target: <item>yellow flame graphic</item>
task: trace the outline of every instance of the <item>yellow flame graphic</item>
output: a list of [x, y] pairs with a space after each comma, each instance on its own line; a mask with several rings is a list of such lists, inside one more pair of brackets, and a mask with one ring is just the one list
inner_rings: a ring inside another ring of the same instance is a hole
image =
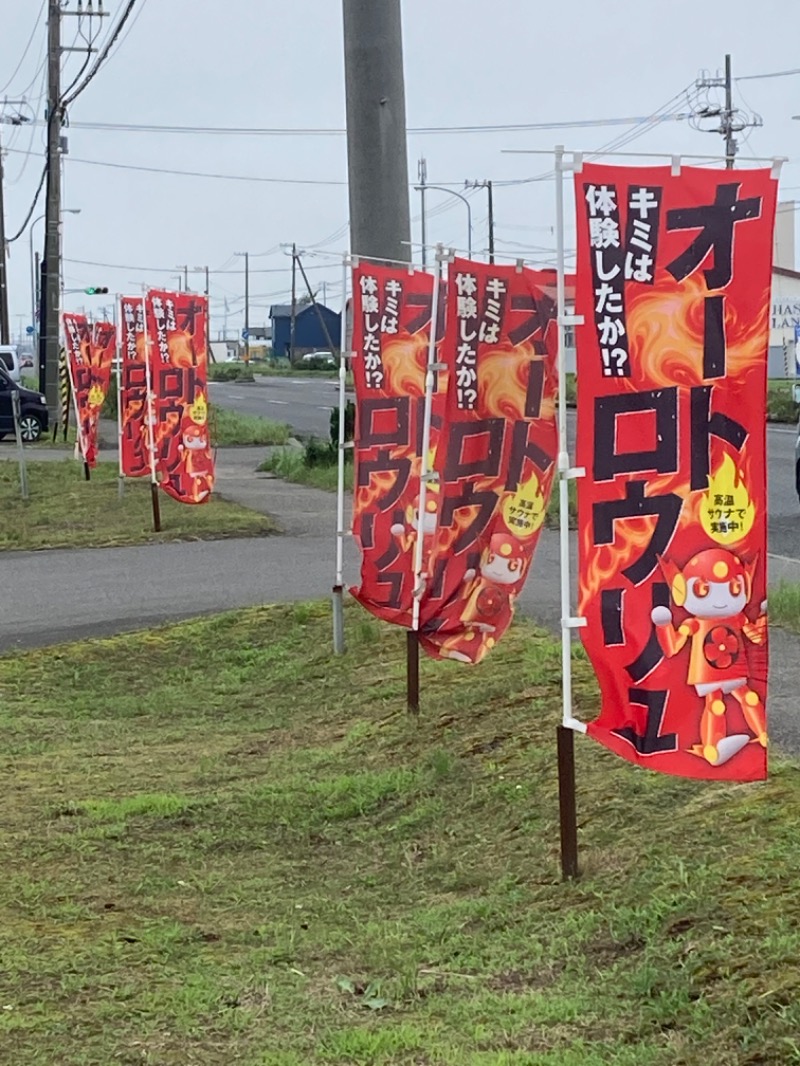
[[105, 398], [105, 392], [99, 385], [95, 384], [90, 389], [87, 397], [89, 406], [96, 407], [100, 407], [103, 405]]
[[505, 497], [502, 506], [503, 519], [509, 531], [521, 539], [532, 536], [540, 529], [545, 517], [545, 502], [538, 478], [534, 473], [527, 481], [519, 485], [516, 492]]
[[709, 484], [701, 509], [701, 522], [704, 530], [713, 540], [722, 545], [731, 545], [747, 536], [753, 525], [755, 518], [755, 507], [750, 497], [742, 476], [731, 456], [726, 454], [721, 465], [717, 471], [709, 476]]
[[192, 421], [199, 425], [205, 424], [207, 420], [208, 405], [203, 394], [201, 392], [195, 401], [189, 408], [189, 414]]

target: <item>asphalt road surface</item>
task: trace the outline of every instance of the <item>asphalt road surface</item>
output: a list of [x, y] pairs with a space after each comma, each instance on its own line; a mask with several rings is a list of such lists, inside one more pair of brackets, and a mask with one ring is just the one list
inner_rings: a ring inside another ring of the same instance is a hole
[[[212, 400], [220, 405], [245, 413], [260, 415], [289, 423], [297, 434], [303, 437], [313, 435], [322, 439], [328, 439], [330, 411], [338, 402], [338, 381], [329, 379], [264, 377], [251, 384], [216, 383], [212, 385]], [[794, 426], [773, 424], [767, 430], [769, 493], [769, 551], [777, 555], [800, 559], [800, 506], [795, 489], [794, 454], [797, 432]], [[574, 436], [574, 412], [570, 412], [570, 438]]]
[[320, 378], [261, 377], [256, 374], [256, 382], [247, 384], [211, 383], [210, 391], [211, 402], [244, 414], [253, 414], [290, 424], [294, 432], [303, 439], [312, 436], [322, 439], [329, 439], [331, 409], [338, 404], [338, 379]]

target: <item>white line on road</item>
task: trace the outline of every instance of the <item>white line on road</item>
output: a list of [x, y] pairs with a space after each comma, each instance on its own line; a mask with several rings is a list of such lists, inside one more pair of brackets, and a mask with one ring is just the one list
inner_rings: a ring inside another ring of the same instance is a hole
[[271, 404], [284, 405], [288, 405], [289, 401], [278, 400], [272, 399], [266, 399], [265, 402]]

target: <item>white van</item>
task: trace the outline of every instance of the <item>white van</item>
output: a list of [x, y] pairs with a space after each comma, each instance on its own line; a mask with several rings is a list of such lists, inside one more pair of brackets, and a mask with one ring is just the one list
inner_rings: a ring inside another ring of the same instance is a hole
[[7, 371], [12, 380], [19, 385], [21, 378], [21, 368], [17, 345], [0, 345], [0, 362]]

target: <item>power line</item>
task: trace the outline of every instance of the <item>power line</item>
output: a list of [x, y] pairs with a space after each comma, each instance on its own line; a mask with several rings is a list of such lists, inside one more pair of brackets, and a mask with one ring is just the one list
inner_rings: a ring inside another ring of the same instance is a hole
[[738, 77], [734, 79], [734, 81], [757, 80], [781, 77], [796, 75], [800, 75], [800, 68], [796, 68], [796, 69], [758, 74]]
[[[45, 9], [46, 4], [46, 0], [43, 0], [35, 21], [33, 29], [16, 67], [5, 85], [0, 89], [0, 93], [5, 93], [8, 89], [25, 61], [34, 39]], [[36, 75], [34, 75], [34, 82], [38, 74], [38, 70]]]
[[[137, 272], [164, 273], [176, 273], [174, 266], [166, 267], [145, 266], [94, 261], [88, 261], [79, 259], [63, 258], [65, 263], [109, 269], [131, 270]], [[253, 269], [249, 270], [249, 274], [274, 274], [285, 273], [292, 267], [288, 264], [284, 267]], [[246, 271], [235, 269], [228, 269], [224, 270], [210, 270], [209, 275], [243, 275]], [[330, 264], [320, 264], [316, 266], [305, 268], [314, 270], [330, 269]]]
[[[346, 128], [292, 127], [235, 127], [96, 122], [72, 122], [73, 129], [107, 132], [137, 132], [174, 135], [178, 134], [199, 135], [253, 136], [345, 136]], [[412, 127], [408, 129], [408, 134], [423, 135], [493, 133], [527, 132], [577, 128], [590, 128], [620, 125], [629, 125], [649, 121], [649, 117], [623, 117], [617, 118], [574, 120], [559, 122], [449, 126]], [[688, 118], [688, 114], [677, 113], [663, 117], [662, 121], [678, 121]]]
[[110, 51], [120, 34], [135, 6], [137, 0], [129, 0], [123, 12], [105, 44], [100, 50], [94, 64], [84, 80], [72, 93], [65, 94], [62, 101], [64, 107], [70, 106], [86, 88], [97, 74], [109, 55]]
[[22, 225], [16, 234], [8, 239], [8, 243], [12, 243], [18, 240], [27, 227], [35, 210], [45, 182], [47, 171], [47, 165], [43, 169], [33, 201]]

